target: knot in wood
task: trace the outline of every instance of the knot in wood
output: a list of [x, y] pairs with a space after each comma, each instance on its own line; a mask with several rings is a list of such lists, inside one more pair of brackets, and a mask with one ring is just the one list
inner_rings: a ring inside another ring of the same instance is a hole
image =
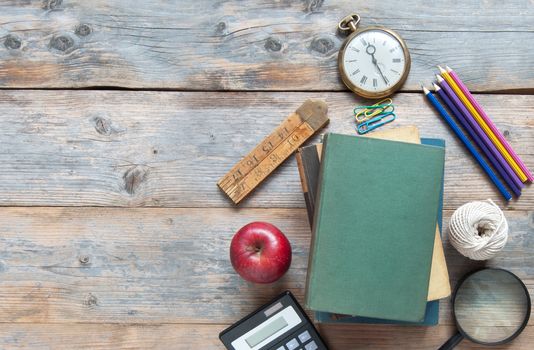
[[216, 32], [219, 34], [226, 34], [227, 24], [223, 21], [222, 21], [218, 23], [216, 27]]
[[60, 36], [55, 36], [51, 39], [50, 43], [50, 47], [54, 49], [62, 52], [66, 52], [74, 46], [74, 40], [68, 36], [64, 35], [58, 35]]
[[112, 134], [113, 133], [113, 129], [111, 123], [111, 121], [105, 118], [98, 116], [97, 116], [93, 118], [93, 121], [95, 125], [95, 129], [99, 134], [108, 136]]
[[277, 39], [272, 37], [268, 37], [265, 43], [265, 48], [267, 51], [276, 52], [280, 51], [282, 48], [282, 43]]
[[96, 296], [95, 296], [91, 293], [89, 293], [86, 297], [84, 301], [84, 305], [85, 305], [89, 307], [93, 307], [97, 305], [98, 304], [98, 300]]
[[144, 166], [137, 165], [130, 168], [124, 173], [123, 177], [124, 183], [124, 187], [127, 193], [131, 195], [135, 194], [136, 191], [143, 182], [145, 181], [148, 174], [148, 167]]
[[311, 44], [311, 48], [312, 50], [322, 54], [326, 54], [333, 50], [335, 46], [334, 42], [329, 38], [317, 38], [313, 40]]
[[85, 255], [81, 255], [79, 258], [80, 263], [86, 265], [84, 264], [88, 264], [90, 261], [90, 260], [89, 256]]
[[504, 130], [503, 132], [503, 136], [506, 138], [508, 138], [510, 136], [510, 132], [508, 130]]
[[314, 12], [320, 9], [324, 2], [324, 0], [306, 0], [305, 3], [305, 11], [308, 12]]
[[91, 34], [92, 32], [92, 28], [87, 24], [80, 24], [76, 27], [75, 31], [76, 35], [77, 35], [80, 37], [85, 37]]
[[62, 0], [44, 0], [43, 3], [43, 9], [48, 10], [52, 10], [57, 8], [62, 4]]
[[15, 50], [20, 48], [22, 44], [21, 40], [16, 36], [11, 34], [8, 34], [5, 39], [4, 44], [4, 45], [6, 48]]

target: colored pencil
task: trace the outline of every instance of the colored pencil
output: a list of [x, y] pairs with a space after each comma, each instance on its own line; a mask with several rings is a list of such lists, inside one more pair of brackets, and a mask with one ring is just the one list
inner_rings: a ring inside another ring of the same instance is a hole
[[[451, 89], [442, 78], [440, 84], [442, 88], [434, 83], [435, 91], [437, 94], [452, 113], [471, 137], [476, 145], [480, 148], [489, 160], [491, 164], [497, 172], [504, 180], [515, 196], [519, 197], [521, 194], [521, 187], [513, 181], [508, 173], [504, 169], [497, 156], [503, 157], [499, 154], [501, 153], [494, 154], [495, 149], [493, 144], [489, 142], [490, 146], [485, 145], [487, 141], [483, 141], [482, 135], [487, 138], [478, 125], [479, 124], [472, 125], [472, 123], [468, 122], [464, 111], [459, 110], [458, 102], [462, 108], [460, 101], [455, 101], [454, 98], [458, 99], [454, 94], [450, 96], [449, 91], [446, 91], [446, 88]], [[515, 174], [512, 170], [512, 175], [515, 176]], [[508, 165], [505, 161], [504, 165]], [[522, 182], [517, 181], [522, 185]]]
[[[440, 76], [436, 75], [438, 83], [455, 106], [459, 111], [464, 120], [469, 124], [474, 132], [482, 142], [476, 142], [479, 147], [484, 150], [484, 152], [489, 158], [488, 152], [493, 155], [502, 168], [508, 175], [509, 179], [520, 189], [524, 187], [524, 184], [506, 161], [502, 155], [488, 137], [483, 131], [480, 126], [468, 111], [453, 91], [449, 84]], [[504, 175], [503, 178], [507, 179]]]
[[481, 106], [458, 76], [450, 67], [446, 66], [446, 70], [454, 81], [456, 82], [458, 86], [480, 115], [505, 148], [516, 162], [525, 174], [527, 178], [530, 182], [534, 181], [534, 177], [527, 167], [525, 165], [520, 158], [514, 151], [508, 142], [492, 121], [489, 117], [485, 112]]
[[454, 91], [455, 93], [466, 107], [477, 122], [496, 147], [519, 177], [522, 182], [524, 182], [528, 179], [521, 169], [511, 156], [477, 112], [467, 98], [463, 93], [447, 71], [446, 71], [441, 67], [438, 66], [442, 77], [444, 78]]
[[499, 191], [507, 201], [513, 198], [485, 161], [482, 157], [470, 142], [457, 125], [452, 118], [447, 112], [441, 105], [434, 95], [427, 89], [423, 86], [423, 92], [430, 102], [447, 123], [464, 145], [474, 157], [478, 163], [484, 170], [498, 189]]

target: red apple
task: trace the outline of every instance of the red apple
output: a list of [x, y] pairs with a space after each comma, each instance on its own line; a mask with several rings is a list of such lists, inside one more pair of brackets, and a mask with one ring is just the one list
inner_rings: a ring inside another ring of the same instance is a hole
[[264, 222], [252, 222], [241, 228], [233, 237], [230, 248], [230, 257], [232, 265], [242, 278], [248, 281], [256, 283], [270, 283], [276, 281], [284, 275], [290, 266], [292, 253], [290, 243], [286, 237], [278, 228], [271, 224]]

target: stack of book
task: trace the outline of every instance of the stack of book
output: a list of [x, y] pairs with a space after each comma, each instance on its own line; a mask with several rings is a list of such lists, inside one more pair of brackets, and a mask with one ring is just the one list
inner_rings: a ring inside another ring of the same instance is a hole
[[445, 145], [443, 139], [420, 139], [417, 127], [405, 127], [374, 133], [366, 137], [331, 134], [325, 135], [323, 143], [298, 149], [297, 161], [312, 231], [305, 299], [306, 306], [314, 311], [318, 323], [404, 323], [424, 325], [437, 325], [439, 317], [439, 299], [449, 296], [451, 292], [448, 273], [440, 235]]

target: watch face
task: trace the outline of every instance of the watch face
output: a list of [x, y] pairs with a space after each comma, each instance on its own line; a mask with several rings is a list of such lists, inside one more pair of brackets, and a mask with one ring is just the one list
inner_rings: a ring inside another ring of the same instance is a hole
[[346, 78], [357, 88], [368, 92], [370, 95], [382, 93], [391, 89], [402, 80], [408, 67], [404, 50], [400, 41], [394, 36], [386, 31], [379, 29], [370, 29], [361, 32], [350, 39], [345, 48], [341, 62]]

